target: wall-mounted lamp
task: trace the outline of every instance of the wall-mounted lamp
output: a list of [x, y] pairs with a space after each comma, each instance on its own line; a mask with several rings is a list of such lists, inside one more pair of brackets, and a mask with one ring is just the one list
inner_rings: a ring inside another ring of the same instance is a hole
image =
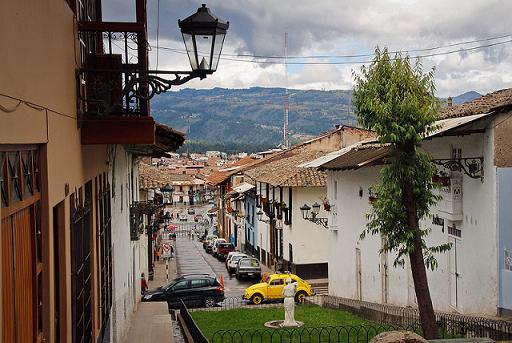
[[311, 207], [306, 204], [303, 205], [300, 209], [304, 220], [307, 220], [312, 222], [318, 225], [322, 225], [323, 227], [328, 228], [328, 218], [322, 218], [318, 217], [321, 205], [316, 202]]
[[260, 210], [256, 213], [258, 220], [259, 221], [269, 224], [267, 223], [270, 223], [272, 219], [272, 218], [267, 219], [263, 219], [263, 215], [264, 213]]

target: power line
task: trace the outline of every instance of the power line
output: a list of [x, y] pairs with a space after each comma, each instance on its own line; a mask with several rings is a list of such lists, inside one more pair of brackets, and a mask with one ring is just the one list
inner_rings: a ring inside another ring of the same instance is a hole
[[[464, 52], [468, 52], [487, 48], [504, 44], [511, 43], [512, 39], [510, 40], [472, 47], [442, 52], [409, 56], [411, 59], [431, 57], [447, 55]], [[372, 63], [373, 60], [361, 60], [359, 61], [337, 61], [331, 62], [287, 62], [288, 65], [344, 65], [365, 64]], [[221, 57], [221, 59], [231, 61], [248, 63], [265, 64], [282, 64], [285, 62], [279, 61], [264, 61], [241, 59], [225, 57]], [[391, 61], [402, 59], [399, 57], [394, 57], [390, 58]]]
[[[431, 47], [426, 48], [422, 48], [402, 50], [390, 51], [390, 54], [403, 53], [407, 54], [407, 53], [431, 51], [437, 50], [445, 48], [450, 48], [463, 45], [476, 43], [512, 37], [512, 34], [507, 34], [505, 35], [497, 36], [486, 38], [459, 42]], [[363, 54], [353, 54], [331, 55], [316, 55], [294, 56], [287, 56], [286, 59], [304, 59], [327, 58], [352, 58], [373, 57], [374, 53], [367, 53]], [[259, 55], [255, 54], [222, 54], [221, 58], [226, 57], [243, 57], [265, 59], [284, 59], [286, 56]], [[156, 48], [159, 49], [166, 50], [185, 54], [187, 52], [182, 49], [173, 48], [161, 46]]]
[[13, 100], [18, 101], [18, 102], [13, 108], [9, 109], [5, 108], [5, 107], [0, 105], [0, 111], [8, 113], [11, 113], [17, 110], [20, 105], [22, 104], [40, 112], [47, 111], [54, 113], [61, 116], [76, 120], [77, 118], [73, 116], [54, 110], [45, 106], [34, 103], [26, 100], [11, 96], [6, 94], [0, 93], [0, 96]]

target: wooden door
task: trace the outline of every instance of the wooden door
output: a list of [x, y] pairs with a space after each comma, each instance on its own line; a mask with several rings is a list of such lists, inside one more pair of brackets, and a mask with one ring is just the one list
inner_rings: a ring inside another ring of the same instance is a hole
[[357, 289], [356, 290], [357, 294], [357, 298], [358, 300], [362, 300], [362, 269], [361, 256], [361, 252], [360, 248], [356, 248], [356, 261], [355, 259], [356, 265], [356, 285]]
[[458, 269], [458, 261], [457, 250], [459, 242], [457, 238], [453, 237], [449, 237], [449, 242], [452, 243], [452, 247], [448, 253], [449, 257], [448, 270], [449, 268], [449, 292], [450, 304], [453, 308], [458, 309], [458, 280], [459, 276]]
[[2, 296], [1, 301], [2, 319], [2, 342], [40, 342], [44, 339], [43, 332], [43, 293], [42, 232], [40, 214], [39, 152], [37, 147], [30, 147], [14, 146], [4, 147], [0, 146], [0, 206], [2, 207], [0, 232], [1, 238], [0, 263], [2, 264]]

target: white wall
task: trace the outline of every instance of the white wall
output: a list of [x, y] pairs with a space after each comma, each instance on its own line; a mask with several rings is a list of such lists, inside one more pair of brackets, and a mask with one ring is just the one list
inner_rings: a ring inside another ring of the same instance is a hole
[[[452, 137], [438, 138], [424, 143], [423, 147], [433, 154], [433, 158], [451, 158], [451, 147], [462, 148], [462, 157], [484, 156], [485, 176], [483, 182], [463, 176], [462, 220], [455, 224], [462, 232], [462, 237], [457, 242], [458, 277], [457, 281], [458, 299], [457, 307], [452, 306], [450, 294], [454, 288], [449, 276], [449, 257], [454, 251], [436, 256], [439, 264], [437, 270], [427, 273], [434, 307], [439, 310], [492, 315], [496, 314], [497, 300], [496, 171], [493, 165], [492, 131], [487, 134], [475, 134], [463, 137]], [[371, 210], [368, 198], [368, 188], [380, 181], [379, 167], [369, 167], [353, 171], [337, 172], [328, 172], [329, 195], [332, 203], [334, 180], [338, 185], [338, 199], [335, 204], [337, 209], [338, 223], [337, 231], [331, 229], [329, 241], [329, 290], [332, 295], [357, 299], [358, 289], [356, 281], [356, 247], [361, 250], [362, 299], [368, 301], [383, 302], [383, 281], [384, 261], [378, 252], [381, 246], [381, 236], [369, 236], [360, 242], [359, 237], [367, 222], [365, 215]], [[388, 256], [388, 291], [387, 302], [399, 305], [414, 305], [415, 296], [407, 260], [405, 269], [392, 267], [394, 256]], [[446, 219], [444, 233], [441, 226], [431, 224], [433, 219], [429, 218], [420, 224], [433, 230], [427, 239], [427, 245], [436, 245], [448, 242], [449, 238]], [[430, 213], [444, 216], [434, 207]], [[359, 189], [363, 189], [363, 197], [359, 196]]]
[[[314, 202], [322, 203], [322, 199], [326, 194], [326, 187], [293, 187], [292, 192], [292, 225], [283, 225], [283, 255], [284, 259], [289, 260], [289, 251], [288, 244], [291, 243], [293, 247], [293, 262], [296, 264], [302, 264], [325, 263], [328, 261], [328, 251], [326, 248], [328, 244], [328, 230], [322, 226], [303, 219], [300, 209], [305, 203], [311, 206]], [[328, 213], [324, 210], [322, 205], [318, 217], [327, 217]], [[284, 199], [287, 199], [288, 190], [286, 188]]]
[[[110, 178], [112, 182], [112, 252], [113, 274], [113, 300], [111, 318], [111, 334], [113, 343], [123, 341], [130, 325], [130, 319], [140, 300], [140, 276], [143, 271], [147, 277], [147, 236], [142, 234], [138, 241], [131, 241], [130, 234], [129, 210], [131, 202], [138, 200], [138, 169], [133, 166], [134, 159], [131, 154], [127, 153], [122, 146], [117, 145], [116, 149], [115, 160], [112, 164]], [[133, 170], [133, 186], [131, 174]]]

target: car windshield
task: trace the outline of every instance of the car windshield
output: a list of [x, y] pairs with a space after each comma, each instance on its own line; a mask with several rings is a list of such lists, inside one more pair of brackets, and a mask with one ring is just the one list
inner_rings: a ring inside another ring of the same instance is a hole
[[232, 257], [231, 260], [234, 261], [239, 261], [241, 259], [247, 257], [243, 255], [236, 255]]
[[239, 265], [242, 267], [259, 267], [259, 261], [255, 259], [242, 259], [239, 261]]

